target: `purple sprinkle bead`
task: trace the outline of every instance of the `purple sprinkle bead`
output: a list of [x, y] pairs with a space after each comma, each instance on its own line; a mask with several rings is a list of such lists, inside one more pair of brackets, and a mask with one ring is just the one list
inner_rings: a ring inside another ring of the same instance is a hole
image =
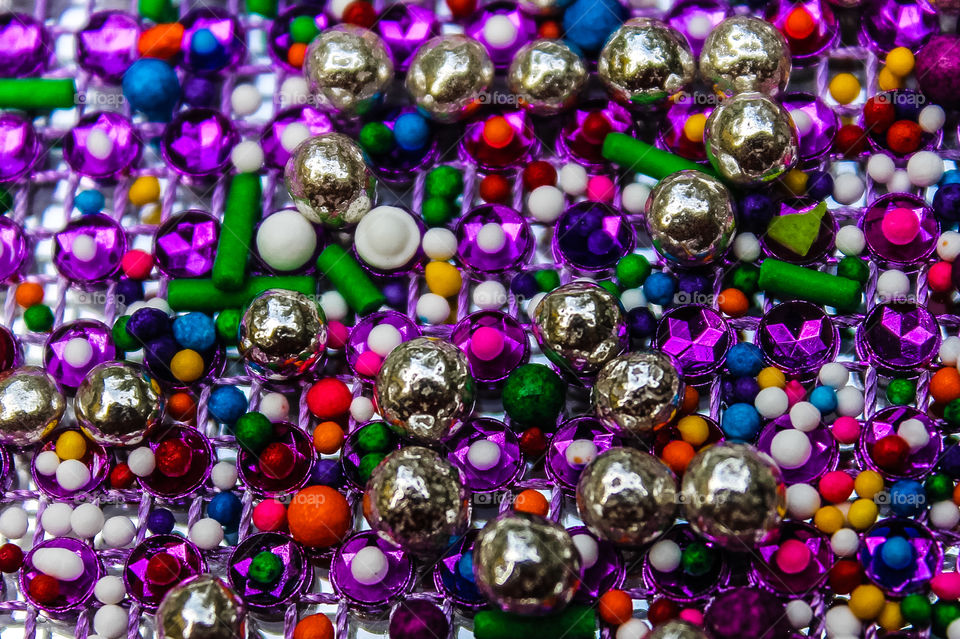
[[9, 78], [33, 76], [46, 70], [53, 51], [51, 36], [41, 23], [29, 15], [21, 13], [5, 13], [0, 16], [0, 76]]
[[179, 173], [194, 177], [208, 177], [221, 173], [229, 163], [231, 150], [239, 141], [240, 137], [230, 120], [220, 112], [206, 108], [194, 108], [180, 113], [167, 125], [162, 141], [162, 153], [168, 164]]
[[406, 600], [399, 603], [391, 614], [389, 625], [389, 639], [445, 639], [449, 629], [449, 623], [442, 610], [430, 601], [420, 599], [416, 600]]
[[80, 67], [111, 84], [120, 84], [124, 72], [138, 57], [138, 41], [140, 34], [139, 23], [129, 14], [119, 11], [102, 11], [92, 15], [88, 23], [77, 35], [77, 61]]

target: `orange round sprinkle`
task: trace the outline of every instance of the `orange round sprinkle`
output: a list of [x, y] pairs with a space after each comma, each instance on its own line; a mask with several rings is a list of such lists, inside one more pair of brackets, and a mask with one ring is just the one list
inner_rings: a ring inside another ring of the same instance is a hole
[[729, 288], [722, 291], [718, 299], [718, 304], [720, 311], [731, 317], [740, 317], [744, 315], [748, 312], [750, 304], [748, 299], [744, 293], [738, 289], [733, 288]]
[[633, 613], [633, 604], [629, 595], [625, 591], [613, 589], [608, 591], [601, 596], [598, 603], [598, 608], [601, 619], [606, 623], [612, 625], [619, 625], [631, 620]]
[[930, 393], [936, 402], [942, 404], [946, 404], [955, 399], [960, 398], [960, 372], [957, 368], [951, 367], [946, 367], [939, 370], [931, 377], [930, 384]]
[[313, 444], [318, 453], [325, 454], [333, 454], [340, 450], [344, 440], [344, 431], [337, 422], [331, 421], [324, 421], [317, 426], [313, 433]]
[[796, 6], [788, 15], [784, 25], [784, 30], [789, 38], [796, 40], [804, 40], [813, 34], [816, 28], [816, 24], [813, 16], [804, 6]]
[[955, 486], [952, 497], [954, 503], [960, 506], [960, 483]]
[[293, 639], [333, 639], [335, 634], [333, 625], [328, 617], [320, 612], [303, 618], [297, 624], [294, 629], [293, 635]]
[[695, 454], [693, 447], [688, 442], [681, 440], [676, 440], [668, 443], [664, 448], [661, 456], [665, 464], [678, 474], [682, 474], [686, 469]]
[[20, 283], [16, 288], [15, 297], [17, 304], [23, 308], [27, 308], [42, 303], [44, 295], [43, 289], [41, 285], [35, 282], [28, 282]]
[[513, 507], [515, 511], [539, 515], [544, 517], [548, 514], [549, 504], [547, 500], [542, 493], [533, 489], [527, 489], [518, 494], [515, 499]]
[[176, 392], [168, 397], [167, 402], [167, 411], [173, 419], [183, 422], [192, 420], [195, 417], [196, 403], [191, 395], [185, 392]]
[[294, 43], [289, 48], [287, 54], [288, 63], [295, 68], [302, 68], [304, 61], [307, 48], [307, 45], [303, 43]]
[[292, 499], [287, 512], [289, 531], [294, 540], [310, 548], [325, 548], [336, 544], [343, 540], [350, 531], [352, 515], [348, 502], [339, 492], [329, 486], [310, 486], [297, 493]]
[[680, 409], [682, 414], [690, 414], [696, 412], [699, 406], [700, 396], [696, 388], [691, 385], [686, 385], [684, 395]]
[[490, 147], [497, 148], [503, 148], [509, 145], [513, 140], [515, 133], [513, 128], [504, 116], [493, 116], [484, 123], [482, 134], [484, 140]]
[[138, 52], [143, 57], [155, 58], [165, 60], [172, 58], [180, 52], [184, 31], [183, 24], [176, 22], [172, 23], [155, 25], [141, 34], [138, 41]]
[[549, 19], [541, 24], [538, 29], [538, 37], [546, 39], [559, 39], [562, 35], [562, 31], [558, 22]]

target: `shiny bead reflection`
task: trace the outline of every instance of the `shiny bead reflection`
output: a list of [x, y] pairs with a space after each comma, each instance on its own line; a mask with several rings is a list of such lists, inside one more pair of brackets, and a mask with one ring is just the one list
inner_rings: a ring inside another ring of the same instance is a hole
[[532, 112], [539, 115], [554, 115], [574, 105], [589, 76], [582, 59], [563, 42], [555, 40], [540, 39], [529, 43], [520, 48], [515, 55], [508, 71], [507, 80], [510, 89], [520, 100], [521, 104]]
[[599, 372], [593, 389], [592, 400], [595, 413], [607, 429], [616, 434], [637, 436], [643, 438], [649, 437], [655, 429], [669, 422], [674, 416], [682, 401], [685, 385], [674, 357], [658, 351], [641, 351], [622, 355], [612, 360]]
[[301, 293], [280, 289], [266, 291], [252, 300], [242, 316], [239, 325], [238, 350], [253, 373], [265, 379], [281, 381], [297, 377], [313, 369], [323, 356], [328, 336], [327, 324], [317, 303]]
[[432, 39], [421, 45], [410, 64], [406, 79], [406, 87], [417, 106], [434, 119], [443, 122], [457, 121], [479, 106], [486, 96], [494, 75], [493, 64], [485, 47], [477, 40], [461, 34], [445, 34]]
[[16, 446], [26, 446], [36, 443], [57, 426], [63, 416], [66, 406], [64, 396], [54, 379], [40, 367], [25, 366], [0, 373], [0, 443]]
[[303, 72], [310, 91], [319, 106], [350, 115], [361, 114], [368, 111], [393, 79], [394, 73], [393, 61], [383, 42], [374, 31], [347, 24], [339, 24], [323, 31], [308, 45], [303, 64]]
[[163, 399], [159, 387], [142, 366], [131, 362], [105, 362], [92, 368], [78, 387], [74, 401], [75, 411], [79, 424], [89, 437], [100, 444], [109, 445], [130, 446], [141, 442], [148, 431], [158, 423]]
[[713, 84], [716, 90], [727, 95], [744, 92], [759, 92], [769, 95], [777, 95], [785, 88], [789, 80], [792, 64], [791, 54], [785, 38], [770, 22], [750, 16], [734, 16], [726, 19], [714, 28], [705, 41], [699, 58], [700, 74], [706, 82]]

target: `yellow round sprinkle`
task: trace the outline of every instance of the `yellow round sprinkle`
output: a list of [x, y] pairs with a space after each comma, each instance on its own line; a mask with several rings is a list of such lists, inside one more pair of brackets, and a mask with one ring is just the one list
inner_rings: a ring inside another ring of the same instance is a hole
[[884, 487], [884, 480], [880, 473], [870, 470], [865, 470], [856, 475], [854, 487], [856, 492], [859, 497], [869, 499], [873, 499]]
[[901, 88], [903, 87], [902, 79], [891, 72], [888, 67], [884, 67], [880, 71], [877, 78], [878, 84], [878, 88], [883, 91], [888, 91]]
[[87, 444], [86, 440], [82, 434], [76, 431], [68, 430], [59, 435], [55, 444], [55, 451], [58, 457], [62, 460], [81, 460], [85, 455], [87, 448]]
[[848, 523], [855, 529], [860, 530], [864, 530], [870, 526], [876, 521], [878, 514], [878, 508], [876, 504], [872, 499], [860, 498], [853, 502], [847, 515]]
[[182, 382], [187, 383], [195, 381], [201, 377], [203, 373], [205, 365], [202, 357], [195, 351], [191, 349], [185, 349], [176, 353], [172, 359], [170, 365], [171, 372], [176, 379]]
[[885, 599], [882, 590], [873, 584], [863, 584], [855, 588], [850, 595], [849, 606], [851, 612], [861, 620], [866, 621], [875, 619], [883, 610], [885, 603]]
[[456, 295], [460, 290], [462, 286], [462, 277], [458, 269], [448, 262], [433, 261], [426, 264], [424, 275], [427, 286], [431, 293], [445, 297], [451, 297]]
[[843, 527], [844, 521], [843, 513], [836, 506], [828, 505], [818, 509], [814, 515], [813, 522], [816, 528], [827, 534], [832, 534]]
[[806, 173], [797, 169], [793, 169], [783, 176], [782, 181], [785, 187], [793, 194], [799, 196], [803, 195], [806, 191], [807, 187], [808, 177]]
[[144, 176], [136, 179], [130, 187], [128, 193], [128, 200], [135, 206], [141, 206], [158, 202], [160, 198], [160, 183], [157, 177], [153, 176]]
[[889, 52], [885, 60], [886, 69], [891, 73], [902, 78], [908, 75], [914, 70], [915, 62], [914, 56], [910, 49], [903, 47], [897, 47]]
[[707, 422], [701, 417], [697, 415], [690, 415], [680, 419], [677, 423], [677, 428], [681, 436], [682, 440], [695, 447], [699, 446], [706, 442], [709, 436], [709, 427]]
[[766, 367], [759, 372], [757, 379], [758, 385], [763, 389], [771, 387], [785, 388], [786, 380], [784, 373], [775, 367]]
[[904, 620], [901, 612], [899, 603], [894, 601], [887, 601], [884, 606], [877, 619], [878, 623], [885, 631], [892, 632], [897, 630], [904, 626]]
[[833, 77], [829, 85], [829, 91], [834, 100], [840, 104], [849, 104], [857, 99], [861, 90], [861, 86], [859, 81], [853, 74], [847, 73], [840, 73]]
[[149, 205], [141, 211], [141, 222], [148, 225], [159, 225], [162, 220], [162, 210], [160, 205]]
[[685, 121], [683, 130], [685, 138], [689, 141], [695, 143], [703, 141], [704, 130], [707, 118], [704, 114], [701, 113], [692, 115]]

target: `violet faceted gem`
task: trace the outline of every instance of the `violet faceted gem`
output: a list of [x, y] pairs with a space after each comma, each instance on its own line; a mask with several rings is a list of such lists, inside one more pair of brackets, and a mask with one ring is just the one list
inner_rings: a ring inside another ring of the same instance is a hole
[[[905, 478], [920, 479], [928, 475], [939, 461], [944, 443], [937, 420], [909, 406], [890, 406], [874, 413], [863, 426], [857, 445], [857, 455], [862, 467], [873, 469], [888, 479], [896, 480]], [[928, 433], [928, 441], [926, 445], [910, 453], [903, 459], [902, 467], [894, 472], [877, 465], [872, 456], [873, 449], [876, 443], [885, 437], [897, 434], [900, 425], [907, 420], [918, 420]]]
[[893, 302], [876, 306], [858, 327], [856, 338], [857, 350], [862, 358], [873, 360], [882, 367], [897, 370], [911, 370], [928, 365], [937, 354], [941, 341], [940, 327], [934, 315], [924, 307], [905, 302]]
[[915, 52], [927, 39], [940, 31], [937, 13], [933, 5], [927, 2], [915, 2], [911, 0], [874, 0], [865, 6], [861, 26], [861, 40], [879, 52], [886, 53], [897, 47], [903, 46]]
[[714, 639], [777, 639], [790, 636], [789, 627], [782, 603], [778, 597], [767, 591], [750, 587], [739, 587], [724, 592], [716, 597], [707, 609], [705, 616], [705, 625]]
[[[493, 2], [477, 11], [472, 21], [466, 26], [465, 33], [483, 44], [486, 48], [494, 65], [498, 68], [506, 68], [511, 62], [515, 53], [524, 45], [536, 37], [536, 23], [532, 18], [519, 9], [517, 5], [511, 2]], [[485, 25], [494, 16], [505, 17], [512, 25], [516, 32], [516, 37], [507, 45], [492, 44], [485, 38]]]
[[62, 231], [58, 232], [54, 237], [53, 261], [58, 271], [65, 277], [75, 282], [84, 283], [95, 283], [107, 279], [118, 271], [122, 257], [128, 247], [125, 233], [117, 222], [103, 214], [90, 214], [71, 220]]
[[710, 31], [726, 18], [731, 12], [727, 3], [716, 0], [682, 0], [675, 4], [665, 17], [665, 21], [684, 35], [689, 43], [694, 56], [699, 56], [704, 42]]
[[15, 78], [33, 76], [46, 70], [53, 51], [52, 39], [49, 33], [41, 23], [29, 15], [21, 13], [0, 13], [0, 77]]
[[553, 251], [558, 257], [558, 261], [565, 261], [578, 270], [586, 272], [595, 272], [613, 268], [618, 261], [633, 249], [635, 238], [634, 229], [623, 215], [609, 205], [599, 202], [583, 201], [568, 208], [557, 220], [553, 238]]
[[[158, 607], [164, 595], [178, 583], [195, 575], [206, 572], [207, 565], [200, 550], [192, 543], [182, 537], [171, 534], [162, 534], [148, 537], [131, 551], [124, 567], [122, 576], [128, 593], [134, 601], [151, 612]], [[179, 571], [170, 583], [153, 583], [147, 576], [147, 567], [151, 558], [161, 554], [166, 554], [177, 560]]]
[[[940, 227], [932, 209], [923, 198], [905, 193], [892, 193], [880, 197], [866, 209], [859, 223], [864, 233], [868, 251], [881, 260], [898, 265], [912, 265], [930, 256], [935, 249], [940, 233]], [[913, 212], [919, 222], [919, 229], [916, 237], [909, 243], [900, 245], [892, 243], [886, 238], [882, 228], [883, 218], [895, 209], [905, 209]]]
[[126, 116], [116, 112], [95, 112], [83, 117], [64, 140], [64, 157], [73, 170], [83, 175], [95, 178], [109, 178], [126, 171], [136, 164], [141, 156], [143, 145], [139, 135], [132, 123]]
[[12, 181], [22, 176], [33, 167], [40, 150], [40, 142], [33, 124], [23, 117], [14, 113], [7, 112], [0, 114], [0, 182]]
[[308, 105], [301, 105], [286, 109], [277, 114], [264, 128], [260, 137], [260, 143], [263, 150], [266, 164], [271, 167], [280, 169], [284, 168], [292, 153], [282, 146], [283, 131], [291, 124], [298, 123], [307, 127], [310, 137], [334, 131], [334, 127], [327, 113]]
[[[19, 576], [19, 589], [29, 603], [49, 613], [60, 614], [84, 606], [93, 596], [94, 586], [105, 571], [101, 561], [91, 545], [85, 541], [69, 537], [57, 537], [42, 542], [34, 546], [26, 555]], [[83, 564], [83, 573], [76, 579], [71, 581], [59, 580], [59, 595], [51, 602], [40, 603], [32, 599], [29, 593], [29, 583], [41, 573], [34, 566], [32, 560], [36, 553], [43, 548], [62, 548], [79, 555]]]
[[404, 600], [399, 603], [391, 615], [389, 626], [389, 639], [446, 639], [449, 629], [449, 622], [441, 609], [435, 604], [427, 600], [417, 599], [415, 600]]
[[[523, 217], [512, 208], [497, 204], [488, 204], [475, 207], [459, 221], [456, 230], [458, 245], [458, 258], [466, 268], [483, 273], [497, 273], [512, 269], [519, 269], [526, 264], [534, 248], [535, 240], [531, 231]], [[488, 251], [481, 247], [478, 241], [479, 232], [486, 224], [495, 224], [501, 227], [505, 236], [504, 245], [495, 251]]]
[[[73, 389], [77, 388], [92, 368], [101, 363], [117, 359], [117, 350], [113, 341], [111, 329], [100, 321], [89, 319], [83, 319], [66, 323], [50, 334], [44, 348], [44, 368], [60, 385]], [[81, 339], [87, 342], [91, 348], [89, 360], [85, 362], [67, 361], [64, 357], [67, 346], [73, 339]]]
[[162, 141], [162, 153], [168, 164], [179, 173], [194, 177], [208, 177], [223, 171], [229, 162], [231, 150], [239, 141], [239, 135], [230, 120], [219, 111], [205, 108], [194, 108], [180, 113], [167, 125]]
[[839, 346], [839, 335], [837, 329], [822, 308], [810, 303], [798, 301], [788, 301], [773, 307], [762, 319], [757, 330], [756, 341], [772, 364], [784, 370], [796, 373], [810, 372], [818, 369], [836, 356]]
[[294, 19], [303, 16], [308, 16], [312, 18], [318, 31], [323, 31], [329, 24], [328, 16], [323, 12], [323, 4], [299, 3], [289, 7], [272, 20], [268, 36], [269, 48], [271, 56], [277, 63], [294, 73], [300, 74], [302, 69], [293, 67], [288, 60], [288, 50], [294, 43], [290, 32], [290, 26]]
[[677, 358], [681, 366], [684, 377], [694, 378], [714, 372], [722, 365], [727, 352], [732, 345], [735, 339], [731, 329], [721, 315], [711, 308], [696, 303], [672, 308], [661, 317], [655, 339], [657, 348]]
[[[864, 533], [858, 554], [858, 558], [868, 577], [888, 594], [897, 597], [913, 592], [921, 591], [928, 587], [930, 579], [939, 572], [943, 558], [941, 548], [929, 530], [921, 524], [908, 519], [890, 518], [878, 522]], [[915, 560], [906, 568], [901, 570], [893, 570], [886, 566], [880, 556], [881, 547], [889, 538], [901, 536], [913, 547]]]
[[[768, 588], [783, 595], [804, 595], [816, 587], [825, 577], [835, 561], [829, 538], [808, 523], [788, 521], [781, 524], [779, 538], [775, 541], [761, 545], [754, 551], [762, 561], [754, 562], [752, 571], [756, 579]], [[810, 560], [806, 568], [798, 572], [788, 573], [781, 570], [777, 564], [777, 553], [787, 540], [798, 541], [806, 546], [810, 552]]]
[[810, 122], [810, 128], [799, 136], [799, 142], [801, 159], [805, 161], [819, 158], [830, 150], [839, 124], [838, 117], [835, 111], [814, 95], [800, 92], [792, 92], [784, 95], [781, 102], [785, 109], [794, 117], [796, 113], [802, 112]]
[[28, 244], [20, 225], [7, 217], [0, 217], [0, 281], [8, 279], [19, 271], [28, 253]]
[[171, 217], [155, 231], [153, 249], [158, 269], [170, 278], [190, 278], [203, 277], [212, 270], [219, 238], [220, 228], [219, 221], [208, 213], [198, 210], [188, 210]]
[[[199, 74], [216, 74], [226, 68], [235, 68], [246, 57], [246, 34], [238, 18], [225, 9], [202, 6], [191, 11], [179, 21], [184, 27], [181, 50], [183, 55], [183, 64], [190, 70]], [[194, 34], [201, 29], [208, 29], [219, 43], [220, 51], [216, 54], [202, 56], [193, 51], [190, 45]]]
[[[454, 437], [446, 442], [448, 460], [460, 471], [464, 484], [469, 491], [481, 493], [501, 489], [515, 481], [521, 471], [523, 460], [517, 436], [503, 422], [490, 418], [480, 418], [472, 421], [466, 426], [458, 431]], [[491, 441], [499, 448], [500, 458], [496, 466], [483, 470], [476, 469], [469, 461], [468, 455], [471, 445], [479, 441]]]
[[137, 46], [140, 33], [139, 23], [130, 15], [121, 11], [103, 11], [92, 15], [88, 23], [77, 35], [77, 60], [80, 67], [111, 84], [119, 84], [125, 71], [139, 56]]
[[406, 71], [413, 56], [421, 44], [440, 33], [440, 25], [434, 12], [428, 8], [414, 4], [402, 3], [395, 3], [388, 6], [378, 17], [375, 29], [392, 54], [397, 71]]
[[[274, 532], [265, 532], [248, 536], [236, 548], [228, 563], [230, 584], [234, 590], [252, 610], [266, 614], [273, 614], [279, 612], [297, 598], [312, 581], [312, 569], [300, 545], [287, 535]], [[250, 578], [250, 568], [254, 558], [261, 552], [270, 552], [280, 559], [283, 566], [283, 571], [277, 580], [270, 584], [260, 583]]]
[[[330, 564], [330, 577], [333, 588], [337, 595], [346, 599], [355, 606], [363, 608], [380, 608], [392, 599], [407, 591], [413, 580], [413, 565], [411, 559], [402, 549], [379, 537], [375, 532], [368, 530], [354, 535], [342, 543]], [[383, 580], [374, 584], [362, 584], [353, 577], [350, 565], [357, 553], [368, 546], [375, 546], [386, 556], [388, 567], [387, 573]]]

